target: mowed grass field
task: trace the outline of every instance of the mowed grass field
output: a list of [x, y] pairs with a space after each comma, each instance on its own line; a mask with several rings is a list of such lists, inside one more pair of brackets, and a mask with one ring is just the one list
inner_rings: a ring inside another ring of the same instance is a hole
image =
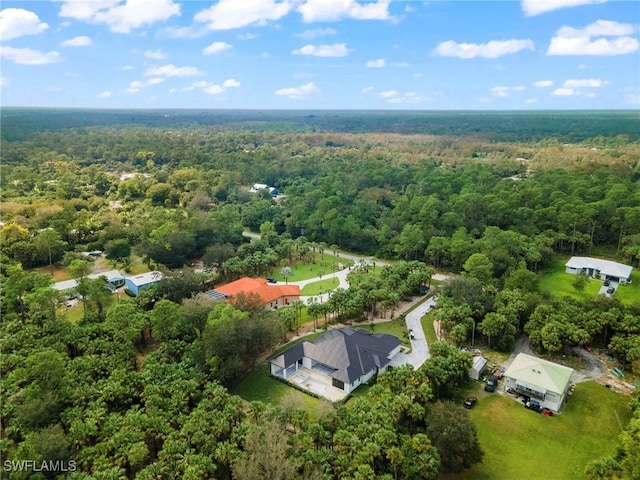
[[594, 382], [585, 382], [577, 385], [574, 393], [560, 415], [553, 417], [548, 417], [526, 409], [510, 397], [494, 394], [480, 400], [476, 407], [470, 411], [470, 416], [477, 428], [479, 441], [485, 453], [483, 463], [459, 475], [442, 475], [442, 480], [505, 480], [539, 478], [543, 479], [568, 480], [584, 478], [583, 470], [591, 460], [615, 454], [618, 434], [630, 419], [629, 397], [612, 391]]
[[[540, 289], [551, 293], [555, 296], [561, 298], [565, 296], [569, 296], [578, 299], [583, 299], [594, 298], [598, 295], [599, 291], [602, 286], [602, 280], [589, 279], [583, 291], [578, 291], [573, 285], [576, 276], [565, 273], [565, 265], [568, 258], [564, 258], [557, 261], [551, 271], [543, 274], [540, 280]], [[640, 302], [640, 271], [634, 269], [631, 276], [632, 280], [632, 284], [619, 286], [613, 297], [625, 304], [630, 304]]]
[[565, 266], [567, 259], [562, 259], [555, 262], [552, 270], [544, 274], [540, 280], [540, 289], [551, 293], [555, 296], [561, 298], [565, 296], [569, 296], [578, 299], [586, 299], [595, 298], [602, 286], [602, 282], [597, 280], [588, 280], [585, 287], [581, 292], [573, 286], [576, 276], [566, 273]]

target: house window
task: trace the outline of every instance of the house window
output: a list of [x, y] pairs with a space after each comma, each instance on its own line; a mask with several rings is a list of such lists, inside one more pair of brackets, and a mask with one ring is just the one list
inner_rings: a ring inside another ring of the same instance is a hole
[[334, 378], [332, 380], [332, 385], [337, 388], [344, 390], [344, 386], [345, 386], [344, 382], [341, 381]]

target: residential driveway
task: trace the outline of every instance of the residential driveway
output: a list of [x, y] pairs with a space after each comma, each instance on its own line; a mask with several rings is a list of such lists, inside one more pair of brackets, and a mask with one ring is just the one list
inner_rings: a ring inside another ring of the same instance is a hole
[[421, 318], [436, 305], [437, 295], [430, 298], [421, 304], [412, 311], [406, 315], [406, 321], [407, 329], [413, 332], [413, 339], [410, 340], [412, 348], [411, 352], [407, 354], [403, 353], [398, 354], [391, 362], [391, 366], [401, 366], [406, 364], [410, 364], [417, 370], [430, 356], [429, 347], [421, 323]]

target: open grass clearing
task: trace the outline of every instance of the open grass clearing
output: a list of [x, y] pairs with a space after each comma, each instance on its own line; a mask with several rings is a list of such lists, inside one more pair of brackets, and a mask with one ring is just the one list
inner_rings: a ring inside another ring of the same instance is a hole
[[54, 266], [53, 269], [53, 276], [51, 276], [51, 269], [49, 265], [45, 266], [38, 267], [34, 269], [38, 274], [42, 275], [46, 275], [51, 277], [53, 283], [68, 280], [71, 278], [68, 272], [66, 267]]
[[614, 297], [624, 304], [630, 305], [634, 303], [640, 303], [640, 270], [634, 269], [632, 272], [631, 277], [632, 283], [625, 285], [620, 285], [616, 290]]
[[301, 291], [301, 296], [315, 296], [323, 294], [338, 287], [339, 286], [339, 282], [337, 278], [327, 278], [305, 285]]
[[589, 461], [604, 456], [615, 454], [618, 434], [630, 419], [629, 397], [614, 392], [594, 382], [585, 382], [577, 385], [563, 412], [555, 417], [548, 417], [526, 409], [510, 397], [494, 394], [480, 399], [477, 405], [469, 414], [477, 429], [479, 442], [485, 453], [484, 461], [470, 470], [457, 475], [442, 475], [442, 479], [453, 480], [471, 479], [478, 480], [511, 480], [515, 478], [547, 478], [557, 480], [584, 478], [583, 471]]
[[255, 368], [233, 386], [229, 388], [229, 392], [234, 395], [238, 395], [244, 400], [248, 402], [259, 401], [273, 405], [280, 405], [284, 403], [289, 404], [294, 403], [296, 407], [306, 411], [310, 421], [314, 421], [326, 410], [331, 408], [331, 402], [324, 399], [319, 399], [293, 388], [282, 382], [276, 380], [270, 376], [270, 364], [267, 362], [259, 362]]
[[[345, 269], [354, 264], [349, 260], [324, 254], [317, 253], [313, 255], [313, 262], [293, 261], [287, 265], [284, 264], [273, 269], [272, 273], [270, 276], [280, 282], [293, 281], [299, 281], [306, 280], [317, 277], [322, 273], [323, 277], [339, 270], [340, 263]], [[284, 266], [289, 266], [293, 271], [293, 275], [286, 279], [280, 273]]]
[[[405, 321], [399, 317], [391, 321], [373, 324], [369, 324], [368, 329], [373, 333], [386, 333], [395, 336], [401, 340], [404, 347], [411, 348], [411, 344], [408, 336], [408, 332]], [[363, 322], [362, 326], [354, 323], [353, 328], [366, 328]]]
[[590, 299], [596, 297], [602, 285], [601, 281], [593, 279], [587, 281], [584, 290], [580, 291], [573, 286], [576, 276], [565, 272], [565, 266], [567, 259], [560, 259], [554, 263], [552, 270], [542, 275], [540, 282], [540, 289], [551, 293], [555, 296], [561, 298], [565, 296], [569, 296], [580, 300], [585, 299]]
[[[583, 291], [577, 290], [573, 285], [576, 276], [565, 272], [565, 264], [569, 258], [564, 258], [555, 262], [551, 271], [543, 274], [540, 280], [540, 289], [551, 293], [557, 297], [569, 296], [578, 299], [585, 299], [594, 298], [598, 295], [599, 291], [602, 286], [602, 280], [594, 279], [589, 279]], [[613, 296], [625, 304], [632, 304], [640, 301], [640, 271], [634, 269], [631, 276], [633, 282], [629, 285], [620, 285]]]

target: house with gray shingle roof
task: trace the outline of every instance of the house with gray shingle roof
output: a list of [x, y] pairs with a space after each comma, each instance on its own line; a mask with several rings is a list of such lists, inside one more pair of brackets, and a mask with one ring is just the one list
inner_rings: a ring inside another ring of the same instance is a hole
[[280, 354], [270, 359], [272, 376], [286, 379], [290, 379], [303, 369], [328, 377], [331, 386], [342, 390], [346, 393], [350, 393], [360, 385], [387, 368], [392, 358], [400, 352], [402, 342], [396, 337], [388, 334], [380, 333], [373, 334], [363, 329], [342, 328], [330, 330], [314, 340], [299, 342]]

